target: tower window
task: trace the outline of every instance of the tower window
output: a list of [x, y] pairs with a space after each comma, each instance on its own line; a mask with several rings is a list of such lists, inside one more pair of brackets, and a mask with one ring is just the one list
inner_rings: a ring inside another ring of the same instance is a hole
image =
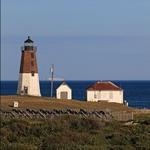
[[32, 70], [31, 75], [34, 76], [34, 71], [33, 72]]
[[31, 66], [34, 66], [34, 62], [32, 60], [31, 62]]
[[31, 58], [34, 58], [34, 53], [31, 53]]

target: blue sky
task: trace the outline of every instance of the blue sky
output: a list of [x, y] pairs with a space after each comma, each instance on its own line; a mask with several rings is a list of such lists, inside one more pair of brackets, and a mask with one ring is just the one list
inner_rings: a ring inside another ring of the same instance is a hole
[[48, 80], [49, 74], [49, 69], [51, 64], [55, 64], [55, 73], [56, 77], [62, 77], [68, 80], [150, 80], [150, 14], [150, 0], [144, 0], [97, 0], [37, 0], [39, 1], [31, 0], [22, 1], [18, 0], [1, 0], [1, 17], [1, 80], [18, 80], [21, 52], [20, 48], [29, 34], [35, 42], [35, 45], [38, 47], [37, 54], [38, 65], [40, 80]]

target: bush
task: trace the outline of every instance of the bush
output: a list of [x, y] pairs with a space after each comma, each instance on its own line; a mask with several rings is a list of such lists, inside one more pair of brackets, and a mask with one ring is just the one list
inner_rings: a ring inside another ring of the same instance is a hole
[[29, 150], [35, 149], [42, 150], [50, 149], [55, 150], [67, 150], [65, 149], [72, 150], [76, 150], [80, 149], [84, 150], [100, 150], [98, 149], [107, 150], [122, 150], [126, 149], [130, 150], [139, 149], [148, 149], [150, 146], [149, 142], [150, 138], [149, 134], [150, 132], [150, 127], [148, 123], [140, 123], [136, 125], [125, 126], [124, 123], [119, 122], [115, 121], [111, 122], [105, 122], [92, 118], [85, 118], [70, 116], [65, 116], [61, 117], [56, 117], [49, 119], [38, 119], [30, 120], [14, 119], [2, 120], [1, 133], [1, 149], [3, 150], [8, 149], [6, 150], [12, 149], [11, 150], [15, 149], [24, 150], [24, 149]]
[[92, 118], [75, 118], [71, 120], [70, 121], [70, 127], [71, 129], [84, 130], [100, 130], [105, 124], [106, 123], [99, 121], [101, 120], [97, 120]]
[[30, 125], [28, 121], [24, 120], [17, 119], [14, 119], [10, 120], [7, 124], [7, 125], [11, 130], [13, 132], [17, 135], [25, 136], [29, 134]]
[[5, 145], [1, 145], [1, 150], [37, 150], [37, 147], [32, 145], [28, 145], [19, 143], [13, 143], [11, 144]]

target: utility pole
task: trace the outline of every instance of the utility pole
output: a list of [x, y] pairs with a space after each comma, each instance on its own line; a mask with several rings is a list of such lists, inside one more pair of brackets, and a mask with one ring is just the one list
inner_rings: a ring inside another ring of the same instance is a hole
[[54, 73], [54, 64], [52, 64], [51, 68], [50, 66], [51, 79], [51, 99], [53, 96], [53, 85]]

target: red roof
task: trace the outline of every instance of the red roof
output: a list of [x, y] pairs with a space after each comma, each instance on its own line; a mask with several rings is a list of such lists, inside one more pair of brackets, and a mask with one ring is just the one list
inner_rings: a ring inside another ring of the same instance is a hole
[[114, 90], [115, 91], [119, 90], [120, 92], [122, 89], [116, 85], [111, 82], [98, 82], [100, 81], [97, 82], [88, 88], [87, 90], [96, 91], [110, 90], [113, 91]]

